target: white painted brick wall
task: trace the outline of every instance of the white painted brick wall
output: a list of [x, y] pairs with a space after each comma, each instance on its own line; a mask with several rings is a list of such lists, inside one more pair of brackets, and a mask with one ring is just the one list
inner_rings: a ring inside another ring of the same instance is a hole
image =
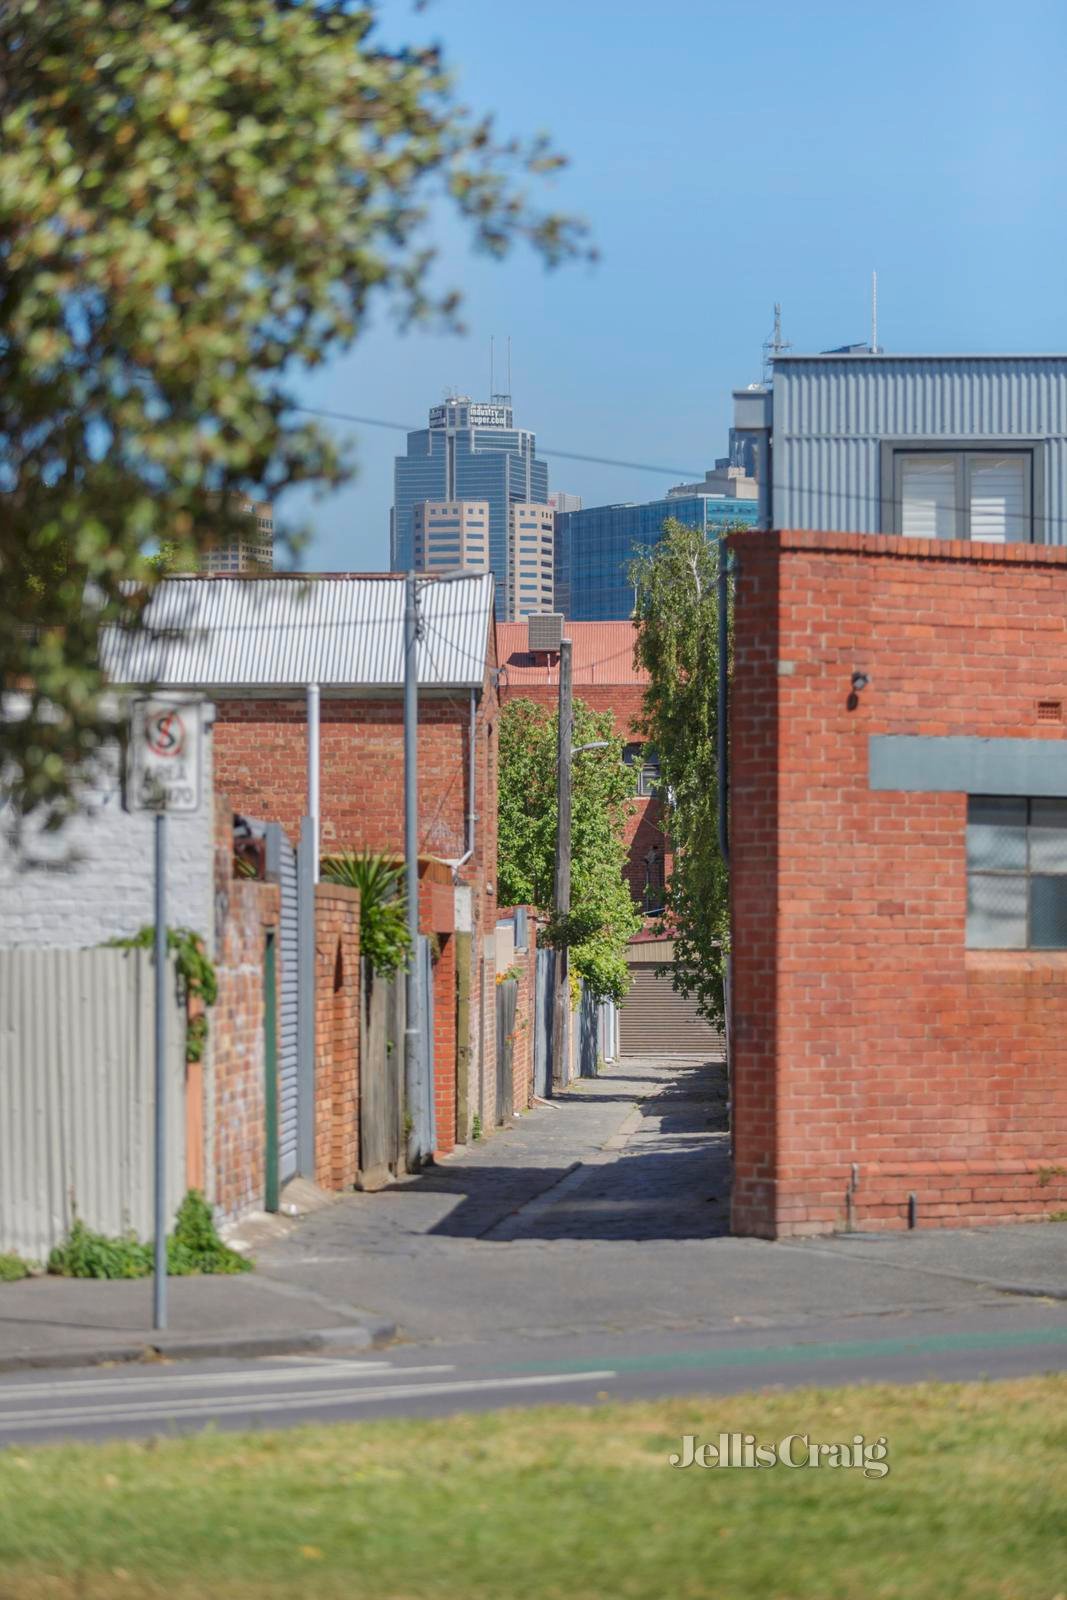
[[[21, 853], [12, 846], [10, 810], [0, 809], [0, 947], [36, 946], [85, 947], [133, 934], [153, 920], [154, 866], [154, 817], [145, 813], [130, 814], [123, 809], [117, 752], [105, 777], [91, 790], [85, 814], [73, 819], [54, 836], [27, 826]], [[167, 923], [186, 926], [205, 936], [209, 950], [214, 944], [213, 843], [211, 733], [205, 731], [201, 810], [193, 816], [168, 818]]]

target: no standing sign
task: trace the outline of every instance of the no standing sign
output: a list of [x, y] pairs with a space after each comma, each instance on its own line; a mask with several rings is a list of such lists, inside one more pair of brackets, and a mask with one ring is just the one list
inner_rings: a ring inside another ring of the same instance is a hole
[[170, 698], [152, 698], [134, 701], [129, 748], [128, 801], [131, 810], [161, 811], [167, 813], [190, 813], [199, 810], [201, 794], [202, 723], [200, 703]]

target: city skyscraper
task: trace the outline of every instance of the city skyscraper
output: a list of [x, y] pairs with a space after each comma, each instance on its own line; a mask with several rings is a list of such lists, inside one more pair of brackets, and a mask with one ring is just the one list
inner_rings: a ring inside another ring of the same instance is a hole
[[634, 592], [628, 570], [635, 555], [653, 546], [662, 536], [664, 522], [670, 518], [702, 530], [713, 540], [723, 526], [753, 526], [759, 520], [757, 499], [681, 493], [653, 502], [608, 505], [555, 514], [555, 608], [574, 621], [625, 620], [633, 614]]
[[531, 431], [515, 427], [510, 395], [493, 395], [488, 403], [477, 402], [466, 396], [455, 396], [430, 409], [427, 428], [407, 434], [407, 454], [396, 458], [390, 537], [390, 564], [393, 571], [408, 571], [414, 564], [415, 505], [420, 502], [447, 503], [478, 501], [488, 505], [488, 560], [497, 580], [497, 614], [506, 617], [510, 572], [511, 506], [548, 504], [548, 467], [536, 457], [535, 436]]
[[273, 507], [271, 502], [251, 500], [241, 497], [240, 510], [255, 521], [248, 529], [225, 543], [206, 549], [202, 554], [199, 565], [201, 571], [214, 574], [228, 574], [272, 571], [274, 562], [274, 534]]

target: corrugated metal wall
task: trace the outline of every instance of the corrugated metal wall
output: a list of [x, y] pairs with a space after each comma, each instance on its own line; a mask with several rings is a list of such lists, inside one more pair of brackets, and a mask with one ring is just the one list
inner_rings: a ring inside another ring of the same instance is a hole
[[879, 356], [831, 359], [785, 357], [776, 362], [773, 383], [773, 522], [776, 527], [861, 532], [880, 532], [880, 444], [885, 438], [1039, 440], [1045, 442], [1045, 543], [1067, 544], [1067, 357], [898, 358]]
[[270, 823], [265, 826], [268, 872], [278, 881], [280, 890], [280, 941], [281, 951], [280, 1006], [278, 1034], [279, 1126], [279, 1179], [284, 1184], [297, 1173], [298, 1161], [299, 970], [299, 916], [297, 859], [296, 852], [280, 824]]
[[[0, 950], [0, 1247], [41, 1262], [68, 1230], [74, 1211], [90, 1226], [112, 1235], [131, 1227], [144, 1240], [153, 1236], [154, 1019], [152, 958], [149, 952], [97, 949]], [[178, 1002], [173, 964], [167, 993], [174, 998], [168, 1018], [168, 1197], [172, 1216], [185, 1190], [184, 1059], [184, 1009]]]

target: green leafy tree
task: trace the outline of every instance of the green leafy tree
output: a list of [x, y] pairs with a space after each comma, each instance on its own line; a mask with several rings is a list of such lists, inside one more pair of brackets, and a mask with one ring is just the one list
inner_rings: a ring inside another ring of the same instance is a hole
[[674, 851], [673, 869], [666, 887], [664, 923], [674, 940], [674, 961], [670, 970], [676, 991], [695, 1000], [700, 1015], [720, 1025], [724, 1016], [724, 981], [728, 934], [728, 888], [726, 868], [718, 848], [717, 690], [718, 682], [718, 546], [710, 544], [704, 532], [667, 519], [661, 540], [636, 558], [629, 574], [636, 591], [637, 659], [650, 675], [644, 698], [644, 730], [657, 752], [666, 812], [665, 823]]
[[[578, 755], [573, 764], [571, 914], [560, 922], [550, 921], [543, 937], [548, 943], [569, 946], [572, 968], [599, 998], [624, 999], [630, 985], [624, 956], [627, 939], [642, 926], [624, 875], [627, 853], [623, 838], [626, 819], [632, 812], [636, 775], [622, 763], [623, 740], [615, 735], [612, 714], [594, 712], [580, 700], [574, 700], [574, 745], [606, 740], [607, 748]], [[557, 715], [526, 699], [509, 700], [500, 717], [499, 762], [498, 893], [501, 904], [530, 904], [549, 917], [553, 907], [556, 821]]]
[[27, 695], [28, 716], [0, 728], [0, 750], [18, 805], [56, 823], [74, 802], [76, 772], [115, 730], [105, 711], [96, 643], [102, 623], [134, 624], [160, 568], [185, 569], [201, 550], [244, 530], [239, 495], [273, 498], [292, 484], [341, 482], [352, 466], [317, 425], [294, 414], [293, 378], [355, 341], [374, 307], [456, 323], [458, 296], [434, 287], [427, 223], [434, 204], [452, 205], [469, 224], [477, 244], [495, 256], [524, 239], [551, 265], [582, 249], [581, 226], [530, 201], [525, 181], [560, 165], [548, 145], [505, 142], [458, 104], [438, 51], [388, 50], [378, 40], [375, 0], [8, 0], [0, 6], [0, 687]]

